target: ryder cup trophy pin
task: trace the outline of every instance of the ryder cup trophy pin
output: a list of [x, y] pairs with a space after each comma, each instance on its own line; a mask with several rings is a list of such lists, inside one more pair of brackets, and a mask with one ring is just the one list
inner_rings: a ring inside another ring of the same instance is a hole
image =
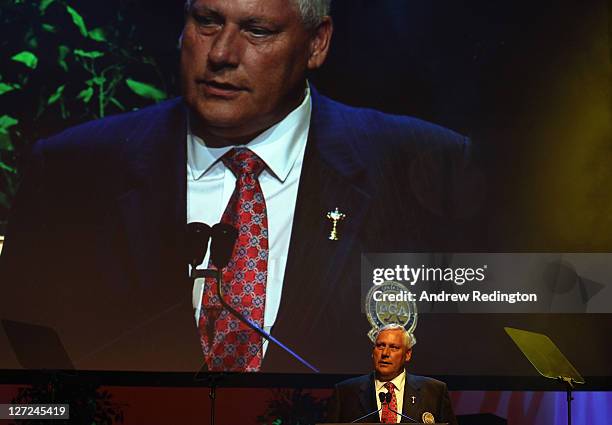
[[398, 324], [404, 327], [408, 332], [413, 333], [417, 325], [417, 310], [416, 303], [411, 296], [407, 288], [400, 283], [392, 281], [386, 281], [379, 285], [374, 286], [367, 292], [365, 303], [365, 310], [368, 320], [372, 327], [368, 334], [369, 338], [375, 343], [376, 334], [381, 327], [390, 324]]
[[338, 233], [338, 222], [346, 218], [346, 214], [339, 211], [337, 206], [334, 211], [328, 212], [326, 217], [332, 221], [332, 228], [328, 239], [335, 241], [339, 240]]

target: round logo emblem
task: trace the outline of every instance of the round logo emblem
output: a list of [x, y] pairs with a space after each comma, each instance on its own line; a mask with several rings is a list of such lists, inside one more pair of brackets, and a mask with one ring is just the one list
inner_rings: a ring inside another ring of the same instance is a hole
[[433, 424], [435, 423], [435, 419], [432, 413], [428, 412], [424, 412], [422, 415], [422, 420], [424, 424]]
[[385, 281], [380, 285], [371, 287], [366, 296], [365, 305], [365, 309], [368, 320], [372, 327], [368, 334], [369, 338], [374, 342], [378, 329], [388, 324], [398, 324], [404, 327], [408, 331], [413, 333], [417, 325], [417, 309], [415, 301], [410, 301], [408, 289], [403, 285], [397, 282], [391, 281]]

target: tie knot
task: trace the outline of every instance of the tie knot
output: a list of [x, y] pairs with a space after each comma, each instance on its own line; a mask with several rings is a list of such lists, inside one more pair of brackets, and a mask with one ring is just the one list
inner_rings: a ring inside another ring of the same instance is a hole
[[253, 175], [256, 179], [265, 167], [265, 163], [253, 152], [247, 148], [234, 148], [226, 153], [222, 158], [223, 163], [230, 169], [237, 178], [246, 175]]
[[395, 385], [391, 382], [386, 382], [384, 385], [384, 386], [387, 390], [387, 391], [391, 392], [395, 389]]

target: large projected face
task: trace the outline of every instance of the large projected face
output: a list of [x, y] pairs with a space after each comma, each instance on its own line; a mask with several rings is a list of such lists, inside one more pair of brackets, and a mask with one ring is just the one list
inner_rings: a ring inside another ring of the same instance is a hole
[[305, 73], [307, 69], [319, 68], [325, 58], [331, 34], [331, 25], [328, 19], [316, 28], [306, 26], [293, 2], [282, 0], [195, 0], [188, 9], [182, 37], [181, 58], [182, 81], [184, 97], [192, 112], [194, 132], [204, 132], [208, 143], [224, 143], [218, 140], [247, 141], [257, 134], [280, 120], [301, 101], [305, 85]]

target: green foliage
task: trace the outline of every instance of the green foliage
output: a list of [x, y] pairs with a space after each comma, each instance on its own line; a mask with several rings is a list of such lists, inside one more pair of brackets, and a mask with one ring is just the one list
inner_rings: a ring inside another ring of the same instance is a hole
[[23, 51], [16, 54], [11, 58], [13, 61], [20, 62], [27, 66], [28, 68], [35, 69], [38, 63], [38, 59], [36, 55], [31, 52], [27, 51]]
[[51, 105], [57, 101], [61, 96], [64, 90], [65, 86], [66, 85], [60, 85], [56, 90], [49, 98], [47, 102], [48, 105]]
[[84, 103], [88, 103], [91, 99], [94, 93], [93, 87], [89, 87], [85, 89], [84, 89], [78, 94], [77, 98], [82, 100]]
[[[0, 121], [0, 228], [8, 213], [8, 208], [15, 195], [23, 159], [32, 143], [78, 123], [141, 107], [168, 98], [163, 77], [154, 58], [145, 53], [140, 42], [135, 36], [135, 26], [126, 16], [129, 2], [120, 0], [87, 3], [74, 0], [0, 0], [2, 7], [0, 19], [5, 36], [1, 57], [0, 98]], [[96, 10], [106, 12], [98, 14]]]
[[[13, 145], [10, 138], [9, 129], [20, 122], [16, 119], [8, 115], [2, 115], [0, 118], [0, 149], [7, 151], [13, 151], [14, 149]], [[2, 167], [5, 171], [14, 172], [14, 168], [0, 162], [0, 166], [5, 165]]]
[[42, 14], [44, 14], [46, 10], [49, 6], [54, 0], [41, 0], [40, 4], [39, 9]]
[[126, 81], [127, 86], [135, 93], [145, 98], [150, 99], [157, 101], [162, 100], [166, 98], [166, 94], [162, 91], [155, 87], [149, 84], [144, 83], [128, 78]]
[[56, 27], [50, 24], [42, 24], [42, 27], [45, 31], [53, 33], [57, 31]]
[[106, 36], [102, 28], [97, 28], [90, 31], [89, 31], [88, 35], [91, 39], [99, 42], [103, 42], [107, 41]]
[[86, 37], [88, 36], [88, 32], [83, 19], [81, 15], [74, 9], [66, 4], [66, 10], [70, 15], [72, 18], [73, 23], [76, 25], [82, 35]]
[[11, 127], [17, 124], [18, 124], [18, 120], [12, 117], [7, 115], [4, 115], [0, 117], [0, 132], [5, 132]]
[[8, 84], [1, 82], [0, 83], [0, 95], [11, 91], [17, 88], [19, 88], [19, 85], [13, 84]]
[[67, 72], [68, 70], [68, 66], [66, 60], [66, 58], [70, 52], [70, 50], [67, 46], [63, 45], [59, 45], [61, 46], [58, 46], [58, 64], [63, 70]]
[[104, 56], [104, 53], [100, 51], [85, 51], [81, 49], [75, 49], [74, 52], [75, 55], [86, 58], [95, 59]]

